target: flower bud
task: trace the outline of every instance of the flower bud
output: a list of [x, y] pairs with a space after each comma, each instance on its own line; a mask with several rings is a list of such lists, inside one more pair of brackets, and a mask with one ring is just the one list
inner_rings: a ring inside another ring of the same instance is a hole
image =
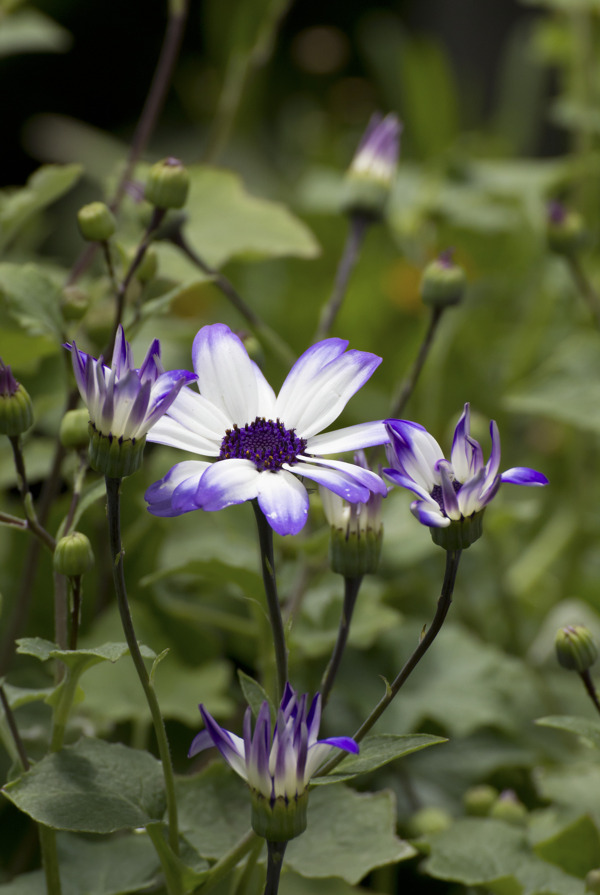
[[14, 378], [10, 366], [5, 366], [0, 357], [0, 434], [15, 437], [27, 431], [33, 423], [33, 403], [26, 389]]
[[53, 562], [55, 571], [69, 577], [77, 577], [82, 575], [90, 569], [94, 562], [94, 556], [89, 539], [82, 532], [74, 531], [59, 539], [56, 545]]
[[527, 816], [527, 809], [519, 799], [513, 790], [504, 790], [492, 806], [488, 816], [517, 826], [521, 826], [525, 825]]
[[68, 411], [64, 416], [60, 425], [59, 436], [62, 446], [66, 448], [78, 451], [86, 449], [89, 444], [89, 411], [85, 408]]
[[587, 238], [587, 234], [583, 219], [577, 212], [568, 209], [556, 200], [549, 204], [547, 222], [547, 239], [549, 248], [555, 253], [563, 255], [573, 255], [585, 245]]
[[445, 810], [439, 807], [429, 806], [418, 811], [410, 818], [410, 831], [412, 836], [419, 837], [441, 832], [451, 826], [452, 822], [452, 816]]
[[588, 872], [585, 878], [586, 889], [586, 893], [600, 893], [600, 868], [595, 868]]
[[149, 173], [145, 189], [145, 198], [155, 207], [161, 209], [180, 209], [185, 205], [189, 189], [189, 173], [178, 159], [169, 157], [152, 166]]
[[84, 317], [90, 305], [90, 298], [88, 294], [78, 286], [69, 286], [64, 288], [61, 300], [61, 312], [65, 321], [79, 321]]
[[581, 625], [565, 626], [557, 632], [555, 643], [557, 659], [559, 663], [563, 668], [581, 673], [590, 669], [598, 657], [598, 650], [592, 635], [588, 628]]
[[382, 216], [392, 187], [398, 160], [401, 124], [393, 113], [383, 118], [377, 113], [371, 119], [346, 175], [344, 209], [351, 214], [361, 214], [376, 219]]
[[116, 229], [116, 222], [113, 214], [105, 203], [97, 201], [84, 206], [78, 212], [77, 217], [80, 233], [85, 240], [95, 242], [102, 242], [108, 240], [114, 233]]
[[488, 816], [492, 807], [498, 798], [499, 792], [495, 787], [485, 784], [469, 788], [463, 796], [463, 803], [467, 814], [473, 816]]
[[466, 285], [466, 276], [463, 268], [457, 265], [452, 260], [450, 251], [443, 253], [426, 267], [423, 273], [420, 286], [420, 294], [424, 303], [434, 308], [441, 308], [458, 304], [462, 299]]
[[251, 790], [252, 813], [251, 818], [252, 828], [256, 834], [271, 842], [286, 842], [298, 836], [306, 830], [307, 822], [308, 788], [304, 792], [291, 798], [281, 797], [271, 800], [255, 790]]

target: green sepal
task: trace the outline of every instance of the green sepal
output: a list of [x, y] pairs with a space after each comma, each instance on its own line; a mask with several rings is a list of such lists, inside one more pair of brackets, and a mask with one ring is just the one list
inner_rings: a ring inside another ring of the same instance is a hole
[[0, 395], [0, 433], [12, 437], [22, 434], [28, 430], [33, 423], [33, 402], [23, 385], [18, 384], [16, 391], [9, 395]]
[[141, 467], [146, 438], [130, 439], [119, 438], [111, 434], [106, 436], [98, 432], [91, 421], [89, 427], [90, 440], [89, 445], [89, 460], [91, 467], [108, 478], [122, 478], [136, 472]]
[[484, 509], [472, 516], [451, 521], [450, 525], [444, 528], [438, 527], [430, 527], [430, 531], [433, 542], [447, 551], [453, 551], [465, 549], [479, 539], [483, 533], [482, 520]]
[[306, 828], [307, 822], [308, 789], [301, 794], [288, 801], [285, 797], [279, 797], [273, 801], [252, 790], [252, 828], [256, 834], [272, 842], [286, 842], [302, 834]]
[[378, 220], [382, 218], [387, 204], [390, 192], [390, 183], [364, 174], [349, 174], [346, 179], [342, 203], [343, 210], [348, 214], [358, 214], [363, 215], [374, 220]]
[[332, 526], [330, 541], [330, 564], [333, 571], [347, 578], [354, 578], [375, 573], [378, 569], [383, 537], [383, 530], [381, 526], [377, 532], [370, 528], [366, 531], [350, 531]]

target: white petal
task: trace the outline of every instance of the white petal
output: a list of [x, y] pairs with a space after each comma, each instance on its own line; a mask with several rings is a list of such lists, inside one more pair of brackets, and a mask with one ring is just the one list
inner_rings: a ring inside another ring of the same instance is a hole
[[356, 425], [313, 436], [307, 439], [306, 453], [320, 456], [335, 453], [358, 450], [364, 448], [387, 443], [389, 439], [385, 425], [382, 421], [375, 421]]
[[317, 343], [306, 350], [294, 364], [283, 384], [277, 398], [277, 415], [283, 419], [294, 413], [294, 409], [301, 405], [305, 398], [306, 391], [314, 377], [319, 375], [325, 366], [344, 353], [348, 345], [348, 341], [336, 338], [330, 338]]
[[259, 474], [258, 493], [259, 506], [273, 529], [281, 535], [296, 534], [304, 527], [308, 512], [308, 495], [304, 486], [291, 474], [282, 469], [276, 472], [266, 471]]
[[233, 425], [233, 420], [206, 398], [189, 388], [183, 388], [169, 409], [168, 416], [175, 420], [190, 431], [199, 434], [205, 439], [220, 444], [227, 429]]
[[242, 459], [227, 459], [212, 464], [205, 472], [201, 479], [197, 494], [198, 505], [207, 511], [216, 511], [232, 505], [256, 498], [258, 494], [259, 481], [260, 473], [252, 462]]
[[147, 441], [163, 444], [193, 453], [209, 456], [218, 456], [220, 452], [220, 444], [191, 431], [168, 416], [163, 416], [152, 426], [147, 435]]

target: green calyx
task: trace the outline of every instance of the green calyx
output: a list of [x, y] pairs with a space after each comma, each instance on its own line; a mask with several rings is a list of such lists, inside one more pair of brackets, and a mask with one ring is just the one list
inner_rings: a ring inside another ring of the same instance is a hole
[[91, 467], [108, 478], [123, 478], [136, 472], [141, 466], [146, 438], [126, 439], [109, 434], [108, 436], [101, 434], [90, 420], [89, 427], [89, 460]]
[[12, 394], [0, 394], [0, 434], [14, 437], [22, 434], [30, 428], [34, 420], [32, 399], [26, 389], [19, 383]]
[[371, 528], [364, 530], [346, 530], [332, 525], [330, 540], [330, 564], [333, 571], [347, 578], [354, 578], [375, 573], [379, 565], [383, 535], [383, 529], [381, 525], [377, 531]]
[[94, 562], [94, 556], [89, 539], [82, 532], [74, 531], [59, 539], [56, 545], [53, 561], [55, 571], [69, 577], [77, 577], [82, 575], [91, 568]]
[[547, 239], [550, 250], [558, 254], [569, 256], [575, 254], [585, 246], [588, 236], [583, 219], [576, 211], [566, 211], [559, 219], [549, 221], [547, 228]]
[[390, 192], [390, 183], [362, 172], [347, 174], [342, 202], [342, 209], [348, 214], [360, 214], [377, 221], [382, 218], [386, 207]]
[[190, 180], [188, 172], [179, 160], [174, 158], [167, 158], [152, 166], [148, 175], [145, 190], [145, 197], [155, 208], [164, 209], [180, 209], [185, 205], [189, 189]]
[[445, 307], [458, 304], [462, 299], [466, 286], [466, 276], [463, 268], [455, 264], [449, 259], [443, 257], [430, 263], [423, 272], [420, 288], [421, 297], [424, 303], [432, 307]]
[[301, 794], [296, 796], [289, 800], [283, 797], [276, 798], [273, 802], [259, 793], [252, 791], [252, 828], [256, 834], [272, 842], [286, 842], [300, 835], [306, 829], [307, 821], [308, 789]]
[[112, 212], [105, 203], [97, 201], [84, 206], [79, 211], [77, 215], [78, 225], [82, 236], [85, 240], [95, 242], [103, 242], [109, 239], [114, 233], [116, 229], [116, 222]]
[[433, 542], [447, 551], [455, 551], [465, 549], [481, 537], [483, 531], [482, 521], [484, 509], [474, 515], [458, 520], [451, 520], [450, 525], [444, 528], [436, 527], [429, 528]]
[[558, 662], [563, 668], [581, 673], [590, 669], [598, 658], [598, 650], [593, 637], [589, 629], [582, 625], [565, 626], [559, 630], [556, 636], [555, 645]]

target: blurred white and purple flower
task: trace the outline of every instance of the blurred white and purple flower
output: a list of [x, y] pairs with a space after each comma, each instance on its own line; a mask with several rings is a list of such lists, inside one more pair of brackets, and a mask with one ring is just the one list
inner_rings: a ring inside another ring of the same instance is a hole
[[380, 477], [368, 469], [323, 455], [354, 450], [387, 442], [388, 436], [382, 421], [364, 423], [318, 435], [339, 415], [351, 397], [365, 384], [382, 360], [376, 355], [347, 348], [348, 342], [334, 337], [314, 344], [296, 361], [277, 396], [247, 352], [241, 340], [223, 323], [203, 327], [195, 337], [192, 354], [199, 393], [185, 387], [160, 421], [150, 431], [147, 439], [215, 459], [211, 461], [190, 460], [177, 464], [145, 493], [149, 511], [157, 516], [175, 516], [197, 509], [214, 511], [255, 498], [272, 528], [281, 535], [295, 534], [304, 526], [308, 511], [308, 493], [298, 477], [312, 480], [351, 502], [366, 502], [372, 493], [386, 495], [387, 487]]

